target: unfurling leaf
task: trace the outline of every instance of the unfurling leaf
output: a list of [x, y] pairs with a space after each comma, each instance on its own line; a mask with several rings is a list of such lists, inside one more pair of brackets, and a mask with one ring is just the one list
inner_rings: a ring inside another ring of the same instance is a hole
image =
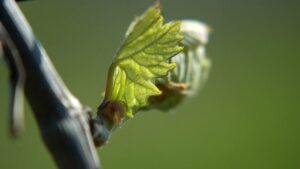
[[179, 42], [183, 39], [183, 36], [179, 34], [180, 28], [180, 22], [173, 22], [165, 24], [162, 16], [159, 4], [157, 4], [149, 9], [132, 23], [128, 30], [124, 41], [121, 47], [118, 51], [114, 60], [110, 67], [106, 89], [104, 102], [113, 101], [118, 101], [124, 104], [126, 108], [125, 113], [127, 117], [133, 117], [139, 108], [147, 106], [149, 97], [162, 94], [155, 84], [155, 79], [162, 77], [167, 76], [170, 71], [176, 67], [176, 63], [170, 63], [170, 58], [176, 55], [182, 51], [183, 47], [179, 46]]
[[197, 94], [199, 88], [202, 88], [206, 81], [208, 76], [211, 64], [210, 60], [206, 54], [206, 46], [208, 42], [210, 32], [210, 28], [204, 23], [198, 21], [192, 20], [183, 20], [181, 23], [181, 34], [184, 35], [184, 40], [181, 41], [181, 43], [184, 47], [184, 51], [175, 56], [171, 58], [171, 61], [176, 63], [176, 68], [170, 72], [168, 78], [162, 78], [156, 82], [156, 86], [162, 91], [162, 94], [158, 96], [153, 96], [149, 98], [149, 106], [143, 109], [158, 109], [166, 112], [171, 110], [178, 105], [188, 97]]

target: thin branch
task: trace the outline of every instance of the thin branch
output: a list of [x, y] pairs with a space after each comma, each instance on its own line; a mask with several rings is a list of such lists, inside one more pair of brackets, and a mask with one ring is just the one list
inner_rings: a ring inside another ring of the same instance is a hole
[[15, 45], [11, 42], [10, 38], [6, 37], [5, 36], [3, 25], [0, 23], [1, 36], [5, 38], [7, 43], [3, 44], [3, 50], [6, 56], [5, 58], [10, 70], [10, 83], [9, 116], [9, 127], [11, 136], [15, 138], [19, 136], [21, 133], [23, 129], [24, 122], [23, 101], [23, 91], [25, 79], [25, 72], [24, 67], [21, 60], [17, 50], [12, 50], [10, 49], [15, 49]]
[[[69, 91], [65, 86], [52, 64], [43, 48], [34, 36], [29, 25], [17, 5], [13, 0], [0, 0], [0, 21], [3, 26], [0, 30], [2, 31], [1, 37], [4, 44], [8, 45], [5, 57], [9, 60], [16, 62], [16, 56], [22, 63], [25, 73], [24, 89], [25, 95], [33, 111], [39, 127], [43, 140], [51, 153], [59, 168], [70, 169], [98, 169], [100, 166], [94, 145], [92, 139], [88, 122], [90, 118], [88, 112], [74, 96]], [[11, 55], [7, 52], [18, 53], [18, 55]], [[10, 41], [14, 44], [6, 43]]]

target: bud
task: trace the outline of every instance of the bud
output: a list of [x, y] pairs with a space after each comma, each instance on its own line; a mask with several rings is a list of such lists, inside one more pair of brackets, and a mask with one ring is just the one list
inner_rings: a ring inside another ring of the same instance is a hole
[[150, 105], [147, 109], [151, 108], [155, 108], [164, 111], [168, 111], [176, 106], [181, 103], [184, 99], [197, 93], [199, 88], [203, 87], [204, 83], [206, 82], [211, 64], [210, 60], [206, 57], [205, 47], [208, 42], [210, 30], [211, 30], [207, 25], [201, 22], [192, 20], [183, 20], [181, 23], [181, 34], [184, 35], [184, 39], [182, 40], [181, 45], [184, 46], [184, 51], [175, 56], [171, 58], [170, 62], [176, 62], [176, 68], [170, 73], [168, 77], [160, 79], [156, 83], [157, 87], [162, 91], [162, 95], [150, 97], [149, 100]]

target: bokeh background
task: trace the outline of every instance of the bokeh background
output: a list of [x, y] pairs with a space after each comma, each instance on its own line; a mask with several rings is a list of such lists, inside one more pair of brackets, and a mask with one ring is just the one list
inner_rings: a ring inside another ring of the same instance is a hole
[[[165, 17], [169, 20], [186, 18], [202, 20], [212, 27], [213, 31], [207, 51], [214, 64], [207, 85], [196, 97], [187, 101], [172, 113], [167, 114], [156, 111], [142, 113], [114, 133], [110, 141], [99, 153], [104, 169], [180, 169], [185, 168], [208, 169], [300, 169], [300, 163], [300, 88], [300, 51], [299, 43], [300, 35], [300, 0], [251, 0], [161, 0]], [[95, 110], [101, 100], [101, 93], [104, 88], [106, 72], [131, 20], [153, 4], [155, 0], [132, 0], [120, 1], [98, 0], [86, 1], [80, 0], [70, 1], [37, 0], [20, 4], [34, 31], [45, 47], [59, 72], [70, 89], [84, 104], [89, 105]], [[20, 140], [10, 140], [7, 129], [8, 73], [5, 64], [1, 61], [0, 66], [0, 168], [15, 169], [52, 169], [56, 168], [52, 159], [42, 142], [33, 116], [29, 107], [26, 104], [26, 130]]]

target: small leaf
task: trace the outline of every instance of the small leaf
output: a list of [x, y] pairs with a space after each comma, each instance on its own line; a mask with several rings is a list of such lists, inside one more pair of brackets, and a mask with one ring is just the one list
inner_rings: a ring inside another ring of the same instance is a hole
[[181, 20], [181, 34], [184, 35], [184, 39], [180, 42], [183, 47], [184, 45], [184, 50], [180, 53], [170, 59], [171, 61], [176, 63], [176, 68], [171, 71], [168, 75], [168, 77], [162, 78], [156, 81], [156, 85], [162, 92], [162, 94], [158, 96], [153, 96], [149, 98], [149, 105], [143, 109], [145, 110], [154, 109], [158, 109], [167, 112], [173, 109], [180, 104], [189, 97], [193, 96], [198, 93], [200, 93], [198, 89], [202, 88], [208, 78], [209, 72], [211, 66], [211, 62], [206, 53], [206, 45], [208, 42], [211, 29], [204, 23], [194, 20]]
[[123, 102], [126, 106], [126, 113], [127, 117], [133, 117], [137, 109], [148, 104], [148, 100], [149, 96], [153, 96], [161, 94], [161, 92], [154, 84], [156, 78], [164, 77], [173, 69], [176, 67], [176, 63], [169, 63], [169, 59], [182, 51], [184, 49], [177, 44], [184, 38], [179, 34], [180, 28], [180, 22], [175, 22], [164, 24], [163, 18], [161, 15], [160, 5], [158, 4], [149, 9], [140, 17], [133, 22], [127, 31], [125, 39], [121, 47], [118, 51], [114, 60], [110, 67], [109, 72], [106, 90], [105, 101], [114, 100]]

